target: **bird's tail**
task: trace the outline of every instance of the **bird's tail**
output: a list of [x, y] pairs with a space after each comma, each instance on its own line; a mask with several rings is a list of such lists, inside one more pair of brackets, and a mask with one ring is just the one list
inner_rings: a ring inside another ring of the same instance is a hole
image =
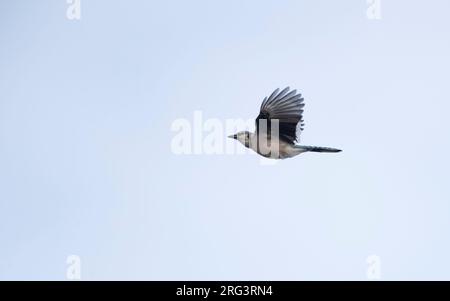
[[330, 153], [334, 153], [341, 152], [342, 150], [334, 148], [327, 147], [309, 146], [297, 146], [297, 148], [301, 149], [307, 152], [319, 152]]

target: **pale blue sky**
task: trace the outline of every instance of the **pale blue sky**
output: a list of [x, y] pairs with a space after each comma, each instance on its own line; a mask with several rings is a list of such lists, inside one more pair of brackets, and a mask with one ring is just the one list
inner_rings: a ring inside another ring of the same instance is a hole
[[[82, 280], [126, 280], [366, 280], [366, 257], [375, 254], [381, 257], [382, 280], [432, 279], [450, 279], [450, 255], [449, 118], [450, 22], [448, 1], [382, 1], [382, 19], [374, 22], [366, 18], [366, 0], [274, 1], [128, 1], [82, 0], [81, 21], [68, 21], [66, 0], [0, 1], [0, 279], [65, 280], [67, 255], [75, 254], [81, 257]], [[205, 118], [256, 118], [262, 98], [276, 88], [288, 85], [299, 90], [305, 96], [305, 127], [302, 144], [341, 147], [343, 154], [307, 154], [269, 166], [262, 166], [257, 156], [175, 156], [171, 151], [171, 123], [177, 118], [192, 118], [194, 110], [201, 110]]]

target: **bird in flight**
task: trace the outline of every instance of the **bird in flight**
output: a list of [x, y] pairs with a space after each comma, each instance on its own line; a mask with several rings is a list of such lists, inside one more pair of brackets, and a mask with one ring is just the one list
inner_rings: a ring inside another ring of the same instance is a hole
[[299, 136], [304, 127], [303, 116], [304, 98], [294, 90], [289, 92], [290, 88], [288, 87], [281, 91], [277, 88], [269, 97], [265, 97], [261, 105], [259, 114], [256, 119], [256, 133], [252, 133], [247, 131], [242, 131], [228, 137], [237, 140], [246, 147], [251, 149], [262, 156], [273, 159], [284, 159], [293, 157], [305, 152], [318, 152], [331, 153], [342, 152], [339, 149], [327, 147], [309, 146], [297, 145], [296, 142], [299, 141]]

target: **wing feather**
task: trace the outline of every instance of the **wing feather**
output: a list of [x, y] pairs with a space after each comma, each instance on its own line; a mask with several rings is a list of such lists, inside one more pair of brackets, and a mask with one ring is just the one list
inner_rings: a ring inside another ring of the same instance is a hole
[[304, 99], [303, 99], [301, 94], [297, 94], [296, 89], [289, 92], [290, 88], [288, 87], [281, 91], [278, 87], [269, 97], [265, 97], [261, 105], [260, 112], [256, 120], [256, 126], [258, 134], [260, 133], [259, 124], [261, 120], [267, 120], [267, 134], [270, 135], [271, 128], [270, 121], [275, 119], [279, 120], [279, 137], [288, 143], [295, 144], [299, 139], [299, 135], [302, 130], [304, 125], [303, 118]]

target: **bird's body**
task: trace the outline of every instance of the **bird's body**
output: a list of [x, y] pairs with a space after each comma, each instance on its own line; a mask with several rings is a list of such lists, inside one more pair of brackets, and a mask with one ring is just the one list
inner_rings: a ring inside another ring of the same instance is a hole
[[296, 156], [305, 152], [339, 152], [342, 150], [326, 147], [304, 146], [296, 144], [300, 133], [303, 129], [303, 110], [304, 104], [300, 94], [296, 94], [296, 90], [289, 92], [289, 86], [280, 92], [278, 88], [267, 98], [264, 99], [260, 109], [260, 113], [256, 119], [256, 132], [252, 133], [245, 131], [229, 136], [241, 142], [244, 146], [253, 150], [262, 156], [273, 159], [284, 159]]
[[[283, 159], [293, 157], [305, 151], [293, 144], [287, 142], [280, 139], [271, 139], [269, 135], [266, 135], [260, 134], [259, 139], [257, 133], [250, 133], [250, 144], [248, 147], [256, 152], [261, 155], [267, 158], [278, 159]], [[278, 152], [278, 155], [274, 154]]]

